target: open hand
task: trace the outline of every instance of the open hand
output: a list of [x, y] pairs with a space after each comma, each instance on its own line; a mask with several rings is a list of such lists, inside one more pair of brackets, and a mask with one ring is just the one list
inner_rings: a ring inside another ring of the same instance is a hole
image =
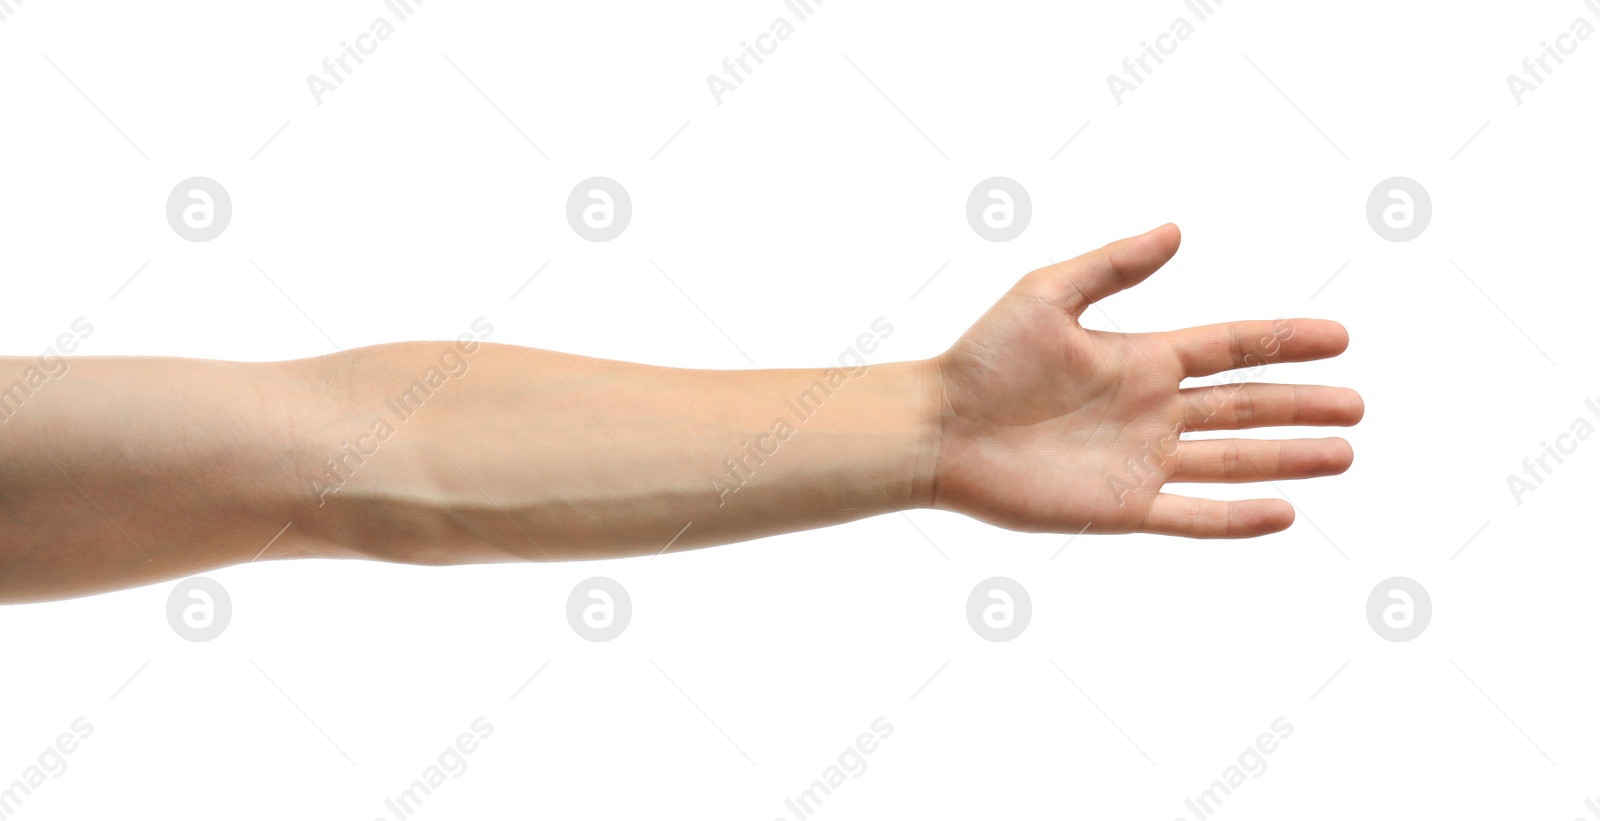
[[1294, 507], [1279, 499], [1216, 501], [1163, 492], [1167, 482], [1244, 482], [1309, 478], [1341, 473], [1353, 462], [1352, 446], [1342, 438], [1272, 440], [1242, 439], [1180, 440], [1182, 432], [1294, 425], [1354, 425], [1365, 411], [1360, 395], [1347, 388], [1257, 383], [1181, 388], [1181, 380], [1277, 362], [1307, 361], [1336, 356], [1346, 349], [1349, 335], [1337, 322], [1309, 319], [1242, 321], [1161, 333], [1125, 334], [1084, 329], [1078, 319], [1095, 302], [1143, 281], [1176, 254], [1180, 237], [1177, 227], [1170, 224], [1026, 275], [943, 354], [931, 361], [942, 387], [938, 450], [931, 504], [1015, 530], [1075, 533], [1145, 532], [1205, 538], [1253, 537], [1283, 530], [1294, 521]]

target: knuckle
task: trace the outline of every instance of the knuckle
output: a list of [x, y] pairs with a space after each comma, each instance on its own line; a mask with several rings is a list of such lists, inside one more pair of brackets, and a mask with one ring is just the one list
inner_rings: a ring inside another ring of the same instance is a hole
[[1242, 388], [1235, 392], [1235, 398], [1234, 413], [1236, 422], [1242, 427], [1247, 427], [1253, 423], [1256, 417], [1256, 412], [1254, 400], [1248, 388]]

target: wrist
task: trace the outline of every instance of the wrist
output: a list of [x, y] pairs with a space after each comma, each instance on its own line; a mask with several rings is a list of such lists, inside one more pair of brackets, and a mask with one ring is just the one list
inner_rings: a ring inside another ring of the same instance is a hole
[[917, 387], [913, 428], [916, 434], [915, 457], [911, 467], [910, 496], [909, 507], [937, 508], [938, 496], [938, 476], [941, 462], [946, 399], [944, 393], [943, 370], [937, 357], [905, 363], [914, 373]]
[[861, 387], [839, 393], [837, 410], [806, 422], [801, 436], [816, 436], [837, 460], [843, 483], [839, 505], [858, 517], [931, 506], [934, 495], [934, 480], [937, 457], [940, 382], [938, 369], [932, 359], [875, 364], [860, 373]]

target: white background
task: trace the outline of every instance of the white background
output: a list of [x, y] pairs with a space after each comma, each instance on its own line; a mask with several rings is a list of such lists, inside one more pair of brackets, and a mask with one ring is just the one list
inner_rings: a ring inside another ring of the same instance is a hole
[[[1571, 423], [1600, 392], [1592, 360], [1598, 37], [1588, 40], [1518, 106], [1504, 79], [1580, 16], [1600, 21], [1582, 2], [1281, 4], [1230, 0], [1119, 106], [1104, 79], [1188, 9], [1179, 2], [930, 5], [827, 1], [719, 107], [704, 80], [787, 9], [781, 2], [620, 4], [427, 3], [319, 106], [304, 79], [387, 9], [380, 2], [132, 3], [13, 0], [0, 29], [0, 350], [28, 356], [82, 316], [95, 326], [79, 353], [284, 360], [386, 341], [453, 337], [484, 315], [496, 341], [691, 368], [826, 365], [879, 315], [895, 326], [876, 361], [935, 355], [1023, 272], [1171, 220], [1184, 230], [1184, 247], [1165, 271], [1085, 317], [1091, 327], [1158, 330], [1232, 319], [1319, 315], [1344, 322], [1354, 341], [1338, 361], [1272, 368], [1272, 379], [1352, 385], [1367, 399], [1353, 468], [1341, 478], [1225, 488], [1212, 495], [1288, 495], [1301, 514], [1289, 532], [1238, 544], [1131, 536], [1020, 535], [928, 511], [651, 560], [432, 569], [328, 561], [270, 562], [209, 573], [232, 594], [233, 624], [209, 644], [180, 640], [164, 617], [170, 583], [67, 602], [0, 608], [0, 786], [19, 776], [80, 715], [95, 731], [13, 817], [394, 818], [384, 806], [481, 715], [495, 731], [416, 817], [795, 818], [785, 806], [881, 715], [895, 730], [816, 817], [1195, 817], [1186, 806], [1280, 715], [1295, 731], [1217, 811], [1224, 818], [1576, 818], [1600, 791], [1593, 627], [1600, 618], [1593, 513], [1600, 444], [1583, 444], [1538, 491], [1515, 502], [1505, 479]], [[565, 199], [577, 180], [614, 177], [632, 194], [634, 221], [615, 242], [583, 242], [566, 224]], [[620, 639], [597, 645], [576, 637], [563, 612], [574, 584], [601, 574], [631, 591], [634, 621]], [[1028, 187], [1034, 219], [1015, 242], [988, 243], [966, 225], [964, 201], [977, 181], [998, 174]], [[179, 179], [215, 178], [232, 194], [233, 223], [215, 242], [192, 244], [168, 228], [164, 201]], [[1366, 223], [1365, 200], [1378, 180], [1413, 177], [1432, 194], [1433, 222], [1414, 242], [1385, 242]], [[1433, 624], [1414, 642], [1389, 643], [1366, 624], [1365, 600], [1377, 582], [1399, 574], [1432, 593]], [[966, 595], [999, 574], [1031, 591], [1033, 623], [1011, 643], [984, 642], [965, 622]]]

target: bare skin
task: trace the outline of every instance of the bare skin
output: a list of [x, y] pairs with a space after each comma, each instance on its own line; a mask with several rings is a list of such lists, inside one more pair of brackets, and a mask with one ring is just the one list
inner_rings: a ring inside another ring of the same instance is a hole
[[76, 357], [43, 369], [35, 358], [0, 357], [0, 487], [0, 602], [40, 602], [147, 584], [242, 562], [301, 557], [363, 558], [424, 564], [576, 559], [650, 554], [736, 542], [918, 507], [948, 509], [1010, 529], [1067, 533], [1147, 532], [1202, 538], [1259, 536], [1289, 527], [1294, 509], [1282, 500], [1213, 501], [1163, 493], [1165, 483], [1287, 480], [1341, 473], [1353, 455], [1344, 439], [1180, 440], [1179, 433], [1291, 425], [1352, 425], [1362, 417], [1362, 399], [1347, 388], [1263, 384], [1181, 389], [1181, 379], [1274, 363], [1337, 356], [1349, 341], [1337, 322], [1304, 319], [1235, 323], [1163, 333], [1128, 335], [1085, 330], [1077, 320], [1091, 303], [1143, 281], [1177, 251], [1179, 232], [1171, 224], [1028, 274], [945, 353], [930, 359], [867, 366], [861, 357], [822, 369], [703, 371], [654, 367], [488, 343], [480, 326], [457, 341], [400, 343], [287, 362], [247, 363], [152, 357]]

